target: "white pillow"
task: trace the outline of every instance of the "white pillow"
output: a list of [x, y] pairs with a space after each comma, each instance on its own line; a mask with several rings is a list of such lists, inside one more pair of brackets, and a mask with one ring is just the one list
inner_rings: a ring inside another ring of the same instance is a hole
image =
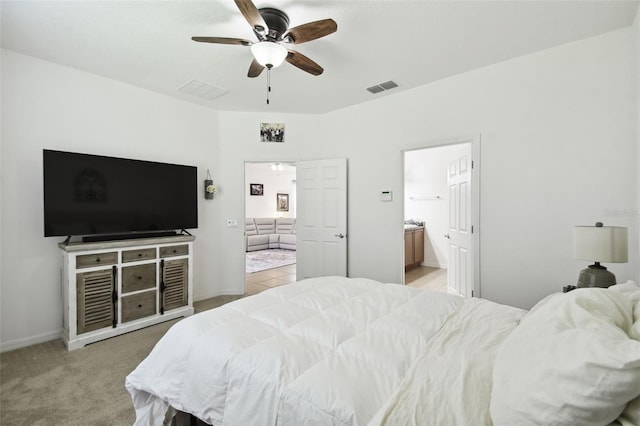
[[[617, 291], [624, 294], [630, 299], [634, 306], [633, 309], [633, 320], [634, 322], [627, 334], [632, 338], [640, 341], [640, 285], [639, 285], [632, 281], [627, 281], [627, 282], [609, 287], [609, 290]], [[617, 420], [621, 426], [636, 426], [640, 425], [640, 396], [628, 403], [624, 411]]]
[[578, 425], [585, 426], [610, 424], [622, 413], [627, 403], [640, 394], [640, 341], [630, 339], [625, 330], [631, 330], [633, 321], [631, 300], [620, 292], [589, 288], [550, 296], [536, 305], [505, 340], [498, 351], [494, 366], [490, 413], [495, 425]]
[[640, 341], [640, 285], [630, 280], [625, 283], [615, 285], [608, 288], [608, 290], [619, 292], [627, 296], [633, 305], [633, 323], [628, 331], [626, 330], [628, 335], [632, 338]]

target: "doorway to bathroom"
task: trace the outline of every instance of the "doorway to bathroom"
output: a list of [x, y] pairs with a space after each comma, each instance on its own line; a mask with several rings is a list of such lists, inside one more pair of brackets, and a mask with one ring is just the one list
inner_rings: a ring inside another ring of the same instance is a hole
[[479, 201], [477, 186], [479, 147], [479, 138], [454, 141], [432, 147], [404, 151], [404, 246], [405, 284], [415, 287], [457, 294], [468, 297], [479, 295], [478, 268], [477, 208]]

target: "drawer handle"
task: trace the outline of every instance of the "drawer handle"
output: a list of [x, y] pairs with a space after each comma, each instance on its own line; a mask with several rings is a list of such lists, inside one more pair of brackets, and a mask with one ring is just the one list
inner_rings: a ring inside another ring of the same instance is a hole
[[138, 253], [138, 257], [142, 257], [142, 253]]
[[100, 257], [96, 258], [96, 262], [98, 263], [102, 260], [99, 258]]
[[142, 304], [140, 304], [139, 303], [138, 308], [141, 308], [142, 306]]
[[178, 251], [175, 249], [174, 248], [173, 253], [176, 253]]
[[138, 281], [139, 280], [142, 280], [143, 277], [141, 276], [137, 276]]

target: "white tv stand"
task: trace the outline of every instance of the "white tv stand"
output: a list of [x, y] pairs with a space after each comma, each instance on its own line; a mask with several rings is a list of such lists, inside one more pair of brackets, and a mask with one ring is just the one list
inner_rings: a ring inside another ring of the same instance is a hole
[[193, 314], [192, 281], [193, 246], [194, 236], [178, 236], [125, 240], [58, 244], [63, 253], [63, 324], [62, 339], [69, 351], [97, 341], [177, 318]]

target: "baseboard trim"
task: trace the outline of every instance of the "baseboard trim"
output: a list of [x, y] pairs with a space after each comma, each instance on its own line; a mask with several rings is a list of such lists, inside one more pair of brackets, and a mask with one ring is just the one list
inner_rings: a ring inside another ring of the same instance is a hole
[[221, 296], [225, 296], [229, 295], [234, 296], [241, 296], [245, 293], [238, 293], [237, 289], [224, 289], [217, 295]]
[[193, 300], [195, 302], [193, 303], [209, 299], [220, 295], [220, 292], [212, 292], [210, 293], [194, 294]]
[[62, 330], [44, 333], [37, 335], [0, 343], [0, 353], [9, 351], [53, 340], [60, 339], [61, 337]]
[[198, 302], [220, 296], [240, 296], [244, 294], [242, 293], [238, 293], [237, 289], [223, 289], [223, 290], [215, 292], [208, 294], [198, 294], [197, 297], [194, 294], [194, 302]]
[[431, 268], [447, 269], [447, 265], [442, 265], [436, 262], [433, 262], [425, 261], [421, 263], [422, 266], [433, 267]]

